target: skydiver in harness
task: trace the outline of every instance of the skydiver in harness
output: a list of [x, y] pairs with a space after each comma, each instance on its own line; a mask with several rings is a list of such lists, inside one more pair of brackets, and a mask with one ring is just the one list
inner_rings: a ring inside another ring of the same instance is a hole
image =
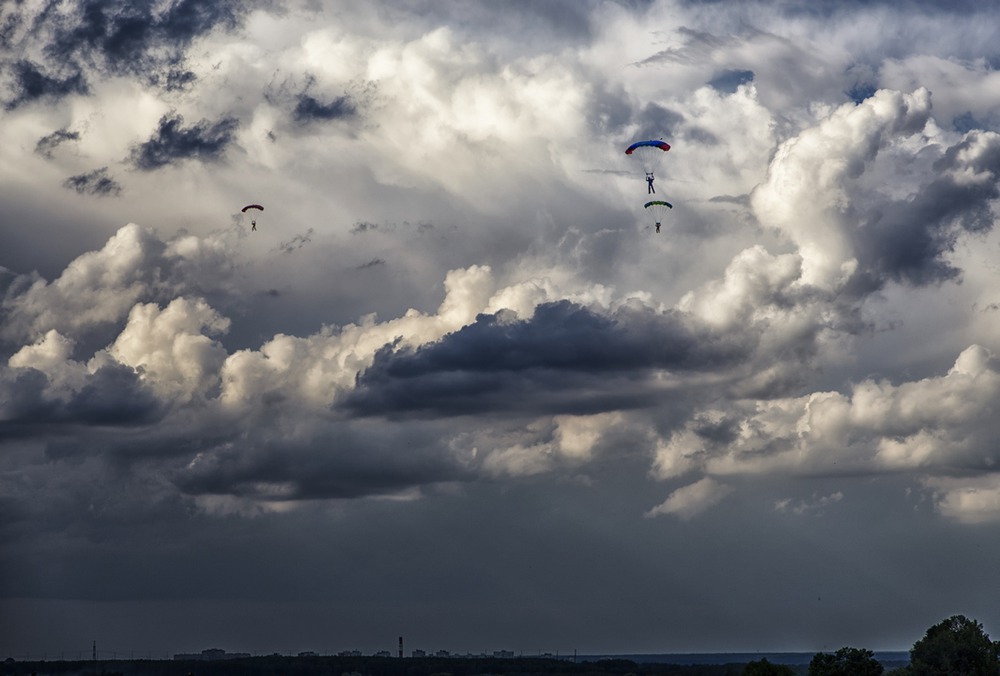
[[660, 233], [661, 224], [658, 220], [655, 224], [655, 231], [656, 233]]
[[256, 220], [254, 219], [251, 220], [252, 227], [252, 231], [256, 231]]
[[653, 185], [654, 180], [654, 176], [653, 172], [646, 172], [646, 179], [648, 186], [648, 194], [652, 194], [656, 192]]

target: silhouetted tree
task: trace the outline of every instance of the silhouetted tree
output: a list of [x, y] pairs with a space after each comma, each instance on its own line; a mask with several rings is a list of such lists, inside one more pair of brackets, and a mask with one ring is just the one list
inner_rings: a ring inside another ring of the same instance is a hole
[[955, 615], [928, 629], [924, 637], [915, 643], [910, 652], [912, 676], [949, 676], [957, 674], [964, 676], [1000, 676], [1000, 644], [992, 642], [980, 623], [960, 615]]
[[770, 663], [765, 657], [758, 661], [753, 661], [746, 664], [741, 676], [794, 676], [794, 671], [789, 667], [785, 665], [779, 665]]
[[812, 659], [809, 665], [808, 676], [882, 676], [884, 668], [874, 657], [871, 650], [843, 647], [833, 654], [825, 653], [817, 653]]

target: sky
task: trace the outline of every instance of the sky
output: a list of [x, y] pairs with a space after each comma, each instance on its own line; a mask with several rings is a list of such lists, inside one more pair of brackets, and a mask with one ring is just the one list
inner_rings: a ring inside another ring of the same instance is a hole
[[[436, 651], [599, 654], [908, 648], [938, 621], [962, 613], [1000, 639], [1000, 416], [1000, 190], [1000, 10], [990, 3], [921, 1], [469, 0], [13, 0], [0, 5], [0, 642], [3, 657], [77, 657], [91, 653], [161, 657], [213, 647], [251, 653], [395, 649]], [[656, 233], [641, 161], [623, 152], [632, 141], [664, 139], [672, 147], [655, 158], [655, 197], [673, 203]], [[241, 207], [262, 204], [254, 231]]]

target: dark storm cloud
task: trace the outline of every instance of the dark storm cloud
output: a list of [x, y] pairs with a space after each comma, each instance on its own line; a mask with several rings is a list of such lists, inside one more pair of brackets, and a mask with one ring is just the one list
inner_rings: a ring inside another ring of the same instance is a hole
[[0, 391], [4, 395], [2, 401], [3, 420], [0, 424], [0, 439], [25, 434], [26, 430], [33, 435], [36, 431], [34, 424], [41, 421], [47, 422], [53, 418], [58, 407], [54, 402], [46, 400], [43, 394], [48, 384], [48, 379], [45, 374], [34, 369], [19, 370], [12, 373], [4, 373], [0, 379]]
[[43, 137], [36, 143], [35, 152], [44, 157], [51, 160], [53, 150], [58, 146], [67, 141], [76, 141], [80, 139], [80, 132], [72, 131], [65, 129], [60, 129], [52, 133]]
[[649, 103], [636, 115], [636, 121], [639, 126], [635, 137], [643, 139], [653, 139], [670, 138], [673, 134], [674, 127], [684, 122], [684, 118], [681, 114], [654, 103]]
[[[986, 132], [973, 132], [947, 151], [933, 166], [938, 175], [915, 195], [905, 200], [887, 203], [870, 216], [859, 231], [861, 239], [858, 249], [868, 274], [879, 280], [890, 280], [915, 285], [933, 284], [959, 277], [962, 272], [946, 260], [945, 255], [953, 250], [962, 233], [981, 233], [990, 230], [994, 224], [990, 203], [1000, 197], [997, 179], [1000, 175], [1000, 136]], [[965, 179], [963, 169], [991, 175], [993, 180], [971, 181]], [[980, 147], [972, 160], [959, 159], [971, 156], [973, 147]]]
[[953, 118], [952, 124], [956, 130], [961, 133], [966, 133], [973, 130], [986, 129], [987, 125], [976, 119], [970, 111], [966, 112]]
[[[169, 90], [183, 88], [196, 77], [184, 67], [185, 51], [195, 39], [217, 28], [234, 28], [251, 8], [250, 4], [233, 0], [210, 2], [203, 0], [182, 0], [173, 3], [135, 2], [128, 0], [84, 0], [76, 3], [48, 2], [40, 8], [14, 7], [5, 17], [0, 32], [4, 49], [17, 55], [37, 46], [45, 57], [42, 64], [24, 60], [13, 62], [0, 58], [0, 62], [13, 69], [13, 90], [6, 99], [6, 108], [11, 109], [34, 99], [89, 92], [86, 71], [94, 68], [102, 74], [139, 76], [149, 83]], [[16, 40], [17, 32], [23, 32], [25, 37]]]
[[159, 73], [152, 74], [149, 79], [150, 83], [156, 86], [159, 86], [168, 91], [177, 91], [185, 89], [197, 80], [197, 76], [192, 72], [179, 67], [171, 67]]
[[316, 120], [325, 121], [351, 117], [357, 113], [357, 107], [349, 96], [345, 95], [337, 97], [328, 102], [322, 102], [307, 94], [300, 94], [293, 114], [296, 121], [305, 122]]
[[0, 439], [13, 436], [59, 433], [70, 429], [62, 426], [116, 426], [132, 426], [156, 422], [163, 413], [162, 406], [154, 395], [143, 386], [134, 370], [126, 366], [114, 364], [101, 367], [87, 377], [86, 383], [75, 393], [63, 395], [51, 394], [52, 384], [45, 374], [35, 369], [15, 369], [0, 375], [0, 391], [4, 394], [0, 412]]
[[[218, 27], [234, 28], [243, 14], [250, 9], [246, 3], [230, 0], [207, 2], [203, 0], [183, 0], [163, 6], [150, 2], [132, 2], [128, 0], [88, 0], [77, 5], [76, 12], [60, 16], [47, 51], [56, 60], [80, 59], [84, 61], [102, 63], [113, 73], [149, 73], [160, 66], [175, 61], [182, 50], [198, 37]], [[165, 49], [168, 56], [160, 56]]]
[[378, 83], [374, 81], [354, 81], [347, 84], [342, 90], [335, 93], [317, 93], [312, 91], [318, 81], [316, 75], [306, 74], [304, 86], [297, 92], [289, 91], [286, 85], [264, 96], [274, 104], [284, 107], [292, 106], [292, 119], [301, 126], [340, 120], [355, 120], [361, 117], [363, 111], [376, 100]]
[[876, 85], [868, 82], [857, 82], [848, 90], [845, 93], [854, 103], [860, 103], [866, 99], [871, 97], [878, 89]]
[[730, 94], [735, 92], [739, 86], [753, 81], [755, 73], [751, 70], [734, 70], [730, 69], [717, 73], [713, 77], [708, 83], [711, 87], [722, 93]]
[[158, 398], [142, 384], [138, 374], [130, 367], [111, 363], [98, 369], [88, 378], [87, 384], [66, 404], [66, 416], [71, 420], [92, 425], [130, 426], [154, 422], [162, 416], [163, 408]]
[[446, 482], [468, 480], [471, 475], [438, 449], [441, 431], [432, 425], [411, 427], [404, 431], [356, 422], [336, 425], [306, 440], [283, 437], [262, 429], [257, 439], [244, 439], [207, 450], [193, 462], [173, 475], [172, 481], [186, 495], [222, 495], [261, 500], [347, 499], [397, 493], [411, 488]]
[[13, 79], [12, 86], [12, 91], [5, 103], [6, 109], [10, 110], [28, 102], [51, 97], [60, 97], [71, 94], [85, 94], [90, 91], [82, 74], [77, 71], [61, 76], [46, 73], [42, 66], [27, 60], [19, 60], [11, 66]]
[[233, 139], [239, 123], [235, 118], [227, 117], [213, 123], [203, 120], [191, 127], [184, 127], [182, 115], [174, 113], [165, 115], [161, 118], [157, 129], [149, 140], [133, 147], [129, 160], [136, 168], [147, 171], [157, 169], [178, 160], [195, 159], [203, 161], [210, 161], [219, 159]]
[[77, 193], [101, 196], [118, 196], [121, 192], [121, 185], [109, 176], [107, 166], [93, 171], [69, 177], [63, 184], [66, 188], [74, 189]]
[[388, 346], [377, 354], [372, 365], [357, 380], [357, 388], [345, 401], [346, 408], [365, 415], [423, 411], [446, 415], [488, 411], [521, 410], [595, 411], [636, 407], [648, 402], [649, 393], [643, 393], [643, 382], [654, 370], [711, 371], [731, 365], [746, 356], [746, 348], [729, 345], [708, 334], [689, 329], [677, 313], [658, 313], [646, 308], [624, 307], [607, 317], [567, 300], [540, 305], [530, 320], [512, 320], [505, 312], [481, 316], [473, 323], [431, 345], [414, 350], [394, 351]]

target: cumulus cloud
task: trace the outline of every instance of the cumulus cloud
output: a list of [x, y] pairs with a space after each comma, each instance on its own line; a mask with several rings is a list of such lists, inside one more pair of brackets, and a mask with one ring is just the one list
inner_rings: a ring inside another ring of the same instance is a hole
[[894, 137], [919, 132], [926, 123], [930, 112], [930, 94], [925, 90], [909, 96], [895, 92], [883, 92], [857, 106], [846, 104], [819, 126], [805, 131], [781, 146], [770, 166], [767, 179], [753, 193], [753, 208], [765, 226], [778, 228], [794, 241], [803, 260], [802, 282], [825, 290], [840, 286], [855, 272], [858, 261], [849, 238], [849, 213], [848, 181], [858, 179], [883, 146]]
[[68, 335], [115, 323], [125, 318], [137, 302], [153, 300], [170, 300], [187, 288], [204, 294], [228, 285], [233, 271], [233, 260], [224, 250], [222, 241], [215, 238], [179, 237], [169, 242], [161, 240], [152, 228], [130, 224], [120, 229], [101, 250], [86, 253], [73, 260], [56, 280], [48, 282], [36, 275], [21, 275], [12, 280], [0, 307], [4, 320], [0, 336], [13, 343], [34, 339], [53, 329]]
[[994, 523], [1000, 520], [1000, 476], [992, 472], [981, 476], [968, 478], [934, 477], [926, 480], [926, 485], [934, 491], [936, 499], [936, 506], [940, 513], [959, 522], [971, 524], [982, 523]]
[[226, 357], [225, 350], [204, 333], [223, 333], [228, 327], [228, 321], [216, 313], [202, 300], [175, 299], [162, 309], [153, 304], [138, 304], [132, 307], [126, 325], [107, 352], [118, 362], [131, 367], [142, 374], [143, 379], [167, 399], [178, 397], [188, 399], [217, 388], [219, 371]]
[[958, 515], [963, 480], [951, 476], [957, 472], [970, 476], [969, 493], [975, 493], [981, 472], [988, 472], [998, 461], [991, 439], [998, 433], [990, 411], [1000, 383], [995, 356], [980, 346], [966, 348], [946, 375], [895, 385], [884, 381], [866, 380], [854, 385], [850, 396], [832, 392], [819, 392], [797, 398], [737, 403], [731, 409], [700, 412], [656, 450], [653, 475], [664, 480], [700, 471], [714, 476], [784, 474], [832, 475], [860, 472], [915, 472], [926, 475], [930, 486], [943, 486], [942, 513]]

